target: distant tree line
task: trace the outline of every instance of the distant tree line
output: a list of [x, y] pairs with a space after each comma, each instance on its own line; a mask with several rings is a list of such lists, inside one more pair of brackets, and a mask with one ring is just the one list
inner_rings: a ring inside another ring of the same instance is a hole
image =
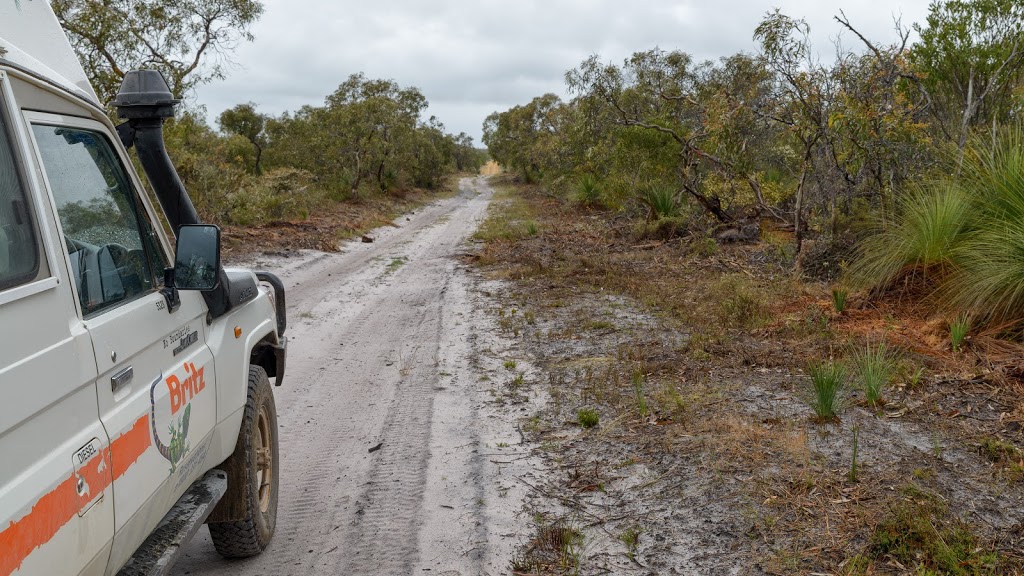
[[[921, 181], [960, 162], [973, 135], [992, 134], [1003, 124], [1018, 122], [1022, 108], [1024, 61], [1024, 6], [1015, 0], [955, 0], [932, 2], [926, 22], [907, 28], [896, 22], [895, 42], [879, 43], [862, 35], [842, 12], [834, 18], [854, 47], [837, 46], [835, 60], [819, 60], [810, 44], [808, 24], [776, 10], [769, 12], [752, 33], [760, 49], [754, 54], [739, 53], [713, 62], [697, 62], [686, 52], [655, 49], [636, 53], [620, 64], [606, 63], [596, 54], [565, 74], [570, 100], [564, 101], [551, 93], [488, 117], [484, 124], [484, 141], [494, 159], [523, 178], [578, 197], [586, 203], [615, 208], [643, 207], [651, 189], [670, 190], [674, 202], [695, 207], [719, 222], [730, 223], [756, 215], [781, 221], [795, 232], [797, 250], [809, 231], [832, 236], [859, 226], [861, 230], [889, 223], [909, 182]], [[912, 29], [921, 39], [909, 44]]]
[[[203, 218], [223, 223], [256, 224], [283, 218], [303, 217], [333, 201], [350, 200], [412, 188], [437, 189], [451, 172], [478, 170], [488, 155], [474, 147], [472, 138], [463, 133], [452, 136], [436, 118], [422, 119], [429, 102], [418, 89], [400, 86], [392, 80], [369, 79], [360, 73], [351, 75], [319, 106], [308, 106], [277, 117], [260, 112], [253, 102], [239, 104], [218, 116], [218, 131], [205, 124], [205, 111], [193, 103], [180, 110], [178, 119], [166, 124], [167, 147]], [[239, 43], [253, 40], [250, 28], [264, 12], [260, 0], [52, 0], [51, 4], [102, 102], [110, 104], [128, 70], [147, 68], [161, 70], [175, 95], [189, 97], [197, 86], [223, 78], [232, 53]]]
[[304, 106], [297, 111], [275, 116], [261, 113], [253, 102], [240, 104], [222, 112], [218, 118], [219, 133], [206, 124], [199, 111], [187, 111], [164, 129], [168, 148], [198, 209], [212, 221], [241, 224], [258, 224], [274, 219], [304, 217], [330, 202], [349, 201], [416, 188], [436, 189], [442, 186], [447, 176], [458, 171], [478, 171], [488, 157], [485, 151], [474, 148], [472, 138], [463, 133], [452, 136], [436, 118], [421, 119], [428, 102], [417, 88], [404, 88], [390, 80], [369, 79], [361, 74], [353, 74], [325, 99], [323, 106]]

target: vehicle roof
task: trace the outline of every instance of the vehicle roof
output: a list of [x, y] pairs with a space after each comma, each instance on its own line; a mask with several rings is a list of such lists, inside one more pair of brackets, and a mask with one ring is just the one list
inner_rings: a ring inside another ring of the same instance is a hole
[[0, 0], [0, 61], [5, 60], [30, 73], [40, 77], [98, 105], [98, 99], [77, 57], [47, 0]]

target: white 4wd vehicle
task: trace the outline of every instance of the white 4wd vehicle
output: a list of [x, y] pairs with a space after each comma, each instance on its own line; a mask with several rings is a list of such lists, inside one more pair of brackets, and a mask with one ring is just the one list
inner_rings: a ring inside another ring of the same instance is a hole
[[[196, 213], [163, 147], [161, 125], [177, 104], [158, 72], [129, 72], [115, 103], [125, 123], [116, 128], [107, 117], [47, 2], [0, 0], [0, 575], [166, 573], [182, 543], [207, 521], [216, 549], [227, 557], [258, 554], [268, 543], [275, 528], [278, 469], [277, 422], [270, 378], [281, 384], [285, 366], [284, 289], [274, 275], [221, 268], [219, 229], [199, 224]], [[177, 243], [175, 250], [135, 171], [125, 148], [134, 146]]]

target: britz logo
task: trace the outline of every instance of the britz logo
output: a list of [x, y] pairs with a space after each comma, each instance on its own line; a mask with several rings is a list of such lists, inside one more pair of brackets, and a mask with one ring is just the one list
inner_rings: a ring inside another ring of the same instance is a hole
[[186, 376], [183, 381], [173, 374], [167, 377], [165, 381], [168, 388], [171, 406], [171, 414], [173, 415], [194, 397], [205, 388], [204, 367], [200, 367], [197, 369], [193, 363], [187, 362], [184, 365]]

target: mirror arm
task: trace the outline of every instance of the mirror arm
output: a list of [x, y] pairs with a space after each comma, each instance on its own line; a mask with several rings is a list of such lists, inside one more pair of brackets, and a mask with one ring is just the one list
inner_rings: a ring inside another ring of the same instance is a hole
[[164, 269], [164, 286], [160, 291], [166, 301], [168, 312], [173, 314], [180, 306], [180, 298], [174, 280], [174, 268], [170, 267]]

